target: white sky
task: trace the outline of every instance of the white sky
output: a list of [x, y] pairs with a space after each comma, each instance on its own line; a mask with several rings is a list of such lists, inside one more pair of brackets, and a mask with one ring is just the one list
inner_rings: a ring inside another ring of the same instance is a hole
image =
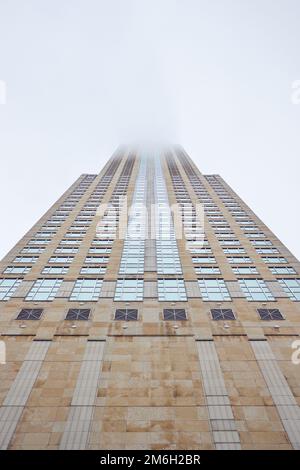
[[0, 0], [0, 79], [7, 83], [7, 103], [0, 105], [0, 197], [1, 213], [0, 258], [4, 255], [81, 173], [98, 173], [119, 143], [139, 139], [162, 140], [182, 144], [203, 173], [219, 173], [296, 255], [300, 258], [299, 233], [300, 104], [292, 104], [292, 83], [300, 78], [300, 0], [16, 0]]

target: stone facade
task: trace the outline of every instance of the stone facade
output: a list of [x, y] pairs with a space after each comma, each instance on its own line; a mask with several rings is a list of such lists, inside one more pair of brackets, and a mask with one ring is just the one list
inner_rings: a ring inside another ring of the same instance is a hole
[[[41, 274], [58, 246], [87, 204], [98, 185], [105, 188], [100, 203], [109, 203], [126, 164], [131, 155], [133, 164], [130, 170], [126, 190], [129, 203], [132, 199], [140, 163], [140, 152], [120, 147], [99, 175], [82, 175], [74, 184], [3, 259], [0, 265], [0, 279], [22, 279], [21, 283], [9, 297], [0, 302], [0, 339], [6, 346], [6, 364], [0, 364], [0, 448], [7, 449], [300, 449], [300, 366], [292, 362], [293, 342], [300, 339], [300, 304], [285, 292], [277, 279], [299, 279], [300, 263], [218, 175], [204, 177], [181, 148], [175, 147], [169, 151], [192, 203], [200, 203], [186, 171], [185, 161], [189, 162], [201, 184], [230, 227], [228, 232], [232, 232], [257, 270], [257, 274], [238, 275], [234, 272], [218, 236], [210, 217], [205, 213], [205, 236], [221, 274], [198, 275], [192, 260], [193, 255], [186, 247], [186, 239], [176, 241], [183, 273], [162, 275], [155, 270], [120, 276], [119, 267], [125, 240], [114, 240], [105, 273], [98, 275], [80, 273], [95, 236], [96, 228], [103, 215], [93, 215], [66, 274]], [[286, 263], [279, 265], [294, 268], [294, 274], [279, 275], [272, 273], [264, 259], [268, 255], [258, 252], [245, 231], [219, 196], [215, 188], [222, 187], [237, 203], [279, 253], [270, 256], [285, 257]], [[32, 247], [38, 232], [47, 232], [48, 221], [81, 185], [82, 190], [68, 214], [58, 225], [47, 244], [39, 244], [44, 250], [37, 255], [21, 252], [26, 247]], [[114, 301], [117, 278], [137, 279], [144, 279], [144, 301]], [[159, 278], [184, 279], [187, 301], [158, 301], [158, 282]], [[70, 301], [76, 279], [103, 279], [101, 292], [97, 301]], [[230, 301], [206, 301], [197, 286], [200, 278], [224, 280], [230, 294]], [[246, 298], [238, 283], [241, 278], [264, 280], [275, 298], [271, 301], [252, 301]], [[53, 300], [43, 301], [26, 299], [36, 279], [58, 278], [63, 280]], [[170, 205], [178, 201], [166, 154], [162, 153], [161, 162]], [[115, 321], [115, 311], [119, 308], [133, 308], [138, 310], [137, 321]], [[185, 309], [186, 321], [166, 321], [163, 317], [163, 308]], [[89, 320], [65, 320], [69, 308], [91, 310]], [[233, 309], [235, 320], [214, 321], [210, 313], [214, 309]], [[258, 308], [281, 310], [283, 320], [260, 320]], [[17, 316], [22, 309], [44, 309], [39, 320], [18, 320]], [[8, 267], [29, 266], [31, 271], [21, 274], [4, 272]], [[14, 261], [18, 257], [38, 256], [37, 262]], [[109, 185], [102, 178], [108, 174]]]

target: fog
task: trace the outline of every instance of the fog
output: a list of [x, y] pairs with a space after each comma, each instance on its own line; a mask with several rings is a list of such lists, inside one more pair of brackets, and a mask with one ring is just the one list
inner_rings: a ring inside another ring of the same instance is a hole
[[297, 94], [300, 77], [299, 31], [300, 3], [296, 0], [109, 0], [0, 0], [0, 78], [6, 86], [6, 100], [0, 106], [0, 141], [1, 171], [0, 198], [2, 221], [0, 257], [4, 255], [81, 173], [98, 173], [119, 144], [139, 141], [181, 143], [204, 174], [219, 173], [227, 181], [288, 247], [299, 258], [299, 205], [300, 99]]

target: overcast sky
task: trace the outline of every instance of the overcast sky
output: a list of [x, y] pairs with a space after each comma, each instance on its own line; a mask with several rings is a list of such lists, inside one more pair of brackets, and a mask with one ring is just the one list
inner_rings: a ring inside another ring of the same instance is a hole
[[300, 0], [9, 0], [0, 0], [0, 79], [6, 83], [6, 104], [0, 104], [0, 153], [1, 159], [0, 202], [1, 207], [0, 258], [6, 253], [82, 172], [98, 173], [119, 143], [140, 139], [160, 140], [182, 144], [203, 173], [219, 173], [281, 239], [296, 256], [300, 257], [299, 233], [300, 103], [300, 81], [300, 20]]

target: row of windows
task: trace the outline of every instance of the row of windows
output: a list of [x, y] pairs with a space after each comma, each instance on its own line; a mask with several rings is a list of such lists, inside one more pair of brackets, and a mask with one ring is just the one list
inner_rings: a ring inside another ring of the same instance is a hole
[[155, 215], [156, 241], [156, 252], [157, 270], [158, 274], [181, 274], [182, 270], [180, 260], [174, 229], [173, 222], [169, 205], [169, 200], [166, 186], [159, 156], [157, 156], [155, 160], [155, 176], [154, 189], [157, 208]]
[[[139, 301], [143, 300], [143, 293], [144, 281], [141, 279], [118, 279], [116, 285], [114, 301]], [[183, 279], [158, 279], [158, 297], [160, 301], [186, 301], [187, 298]], [[25, 300], [40, 301], [54, 299], [62, 283], [63, 279], [38, 279], [34, 284], [27, 296]], [[241, 289], [244, 293], [247, 299], [253, 301], [272, 301], [275, 299], [263, 280], [259, 279], [244, 279], [237, 279]], [[70, 299], [81, 301], [98, 300], [101, 290], [103, 279], [78, 279], [75, 284]], [[199, 279], [198, 282], [203, 299], [213, 301], [231, 300], [229, 292], [223, 279]], [[281, 279], [277, 280], [283, 289], [292, 300], [300, 300], [300, 279]], [[8, 300], [20, 284], [22, 279], [2, 279], [0, 282], [0, 300]]]
[[135, 185], [131, 208], [129, 216], [127, 229], [119, 270], [119, 274], [143, 274], [144, 272], [145, 240], [146, 222], [147, 224], [146, 215], [144, 209], [147, 194], [146, 189], [146, 176], [147, 162], [146, 158], [142, 156], [139, 170]]
[[[50, 274], [54, 275], [59, 274], [67, 274], [69, 270], [69, 266], [45, 266], [41, 272], [43, 274]], [[105, 266], [83, 266], [80, 271], [81, 274], [103, 274], [107, 271]], [[31, 266], [22, 266], [18, 267], [14, 266], [8, 266], [4, 271], [5, 274], [26, 274], [31, 271]], [[103, 264], [107, 264], [106, 258]]]
[[[180, 205], [182, 212], [182, 219], [185, 237], [188, 241], [186, 247], [191, 253], [212, 254], [211, 248], [208, 245], [208, 241], [204, 239], [204, 235], [203, 228], [200, 223], [194, 206], [181, 176], [174, 158], [172, 154], [168, 152], [167, 157], [167, 162], [172, 181], [177, 203]], [[179, 260], [178, 258], [176, 274], [179, 272]], [[163, 273], [167, 273], [166, 269]]]
[[[73, 256], [52, 256], [48, 261], [49, 263], [64, 264], [66, 263], [69, 264], [73, 262], [74, 258]], [[99, 264], [100, 263], [107, 263], [109, 258], [108, 256], [87, 256], [84, 262], [87, 263]], [[14, 260], [15, 263], [28, 263], [32, 264], [36, 262], [38, 259], [38, 257], [16, 257]], [[111, 250], [105, 250], [104, 248], [103, 252], [109, 254]]]
[[[163, 309], [163, 320], [168, 321], [185, 321], [188, 319], [187, 314], [185, 309], [166, 308], [168, 309]], [[138, 309], [124, 308], [126, 309], [118, 309], [115, 311], [114, 320], [121, 321], [138, 321]], [[65, 320], [74, 321], [86, 321], [90, 319], [91, 311], [90, 309], [72, 309], [74, 308], [68, 310]], [[232, 309], [211, 309], [210, 311], [212, 320], [217, 321], [237, 320]], [[261, 320], [267, 321], [274, 320], [285, 320], [279, 309], [256, 309]], [[43, 313], [43, 309], [22, 309], [15, 320], [31, 320], [35, 321], [41, 319]]]

